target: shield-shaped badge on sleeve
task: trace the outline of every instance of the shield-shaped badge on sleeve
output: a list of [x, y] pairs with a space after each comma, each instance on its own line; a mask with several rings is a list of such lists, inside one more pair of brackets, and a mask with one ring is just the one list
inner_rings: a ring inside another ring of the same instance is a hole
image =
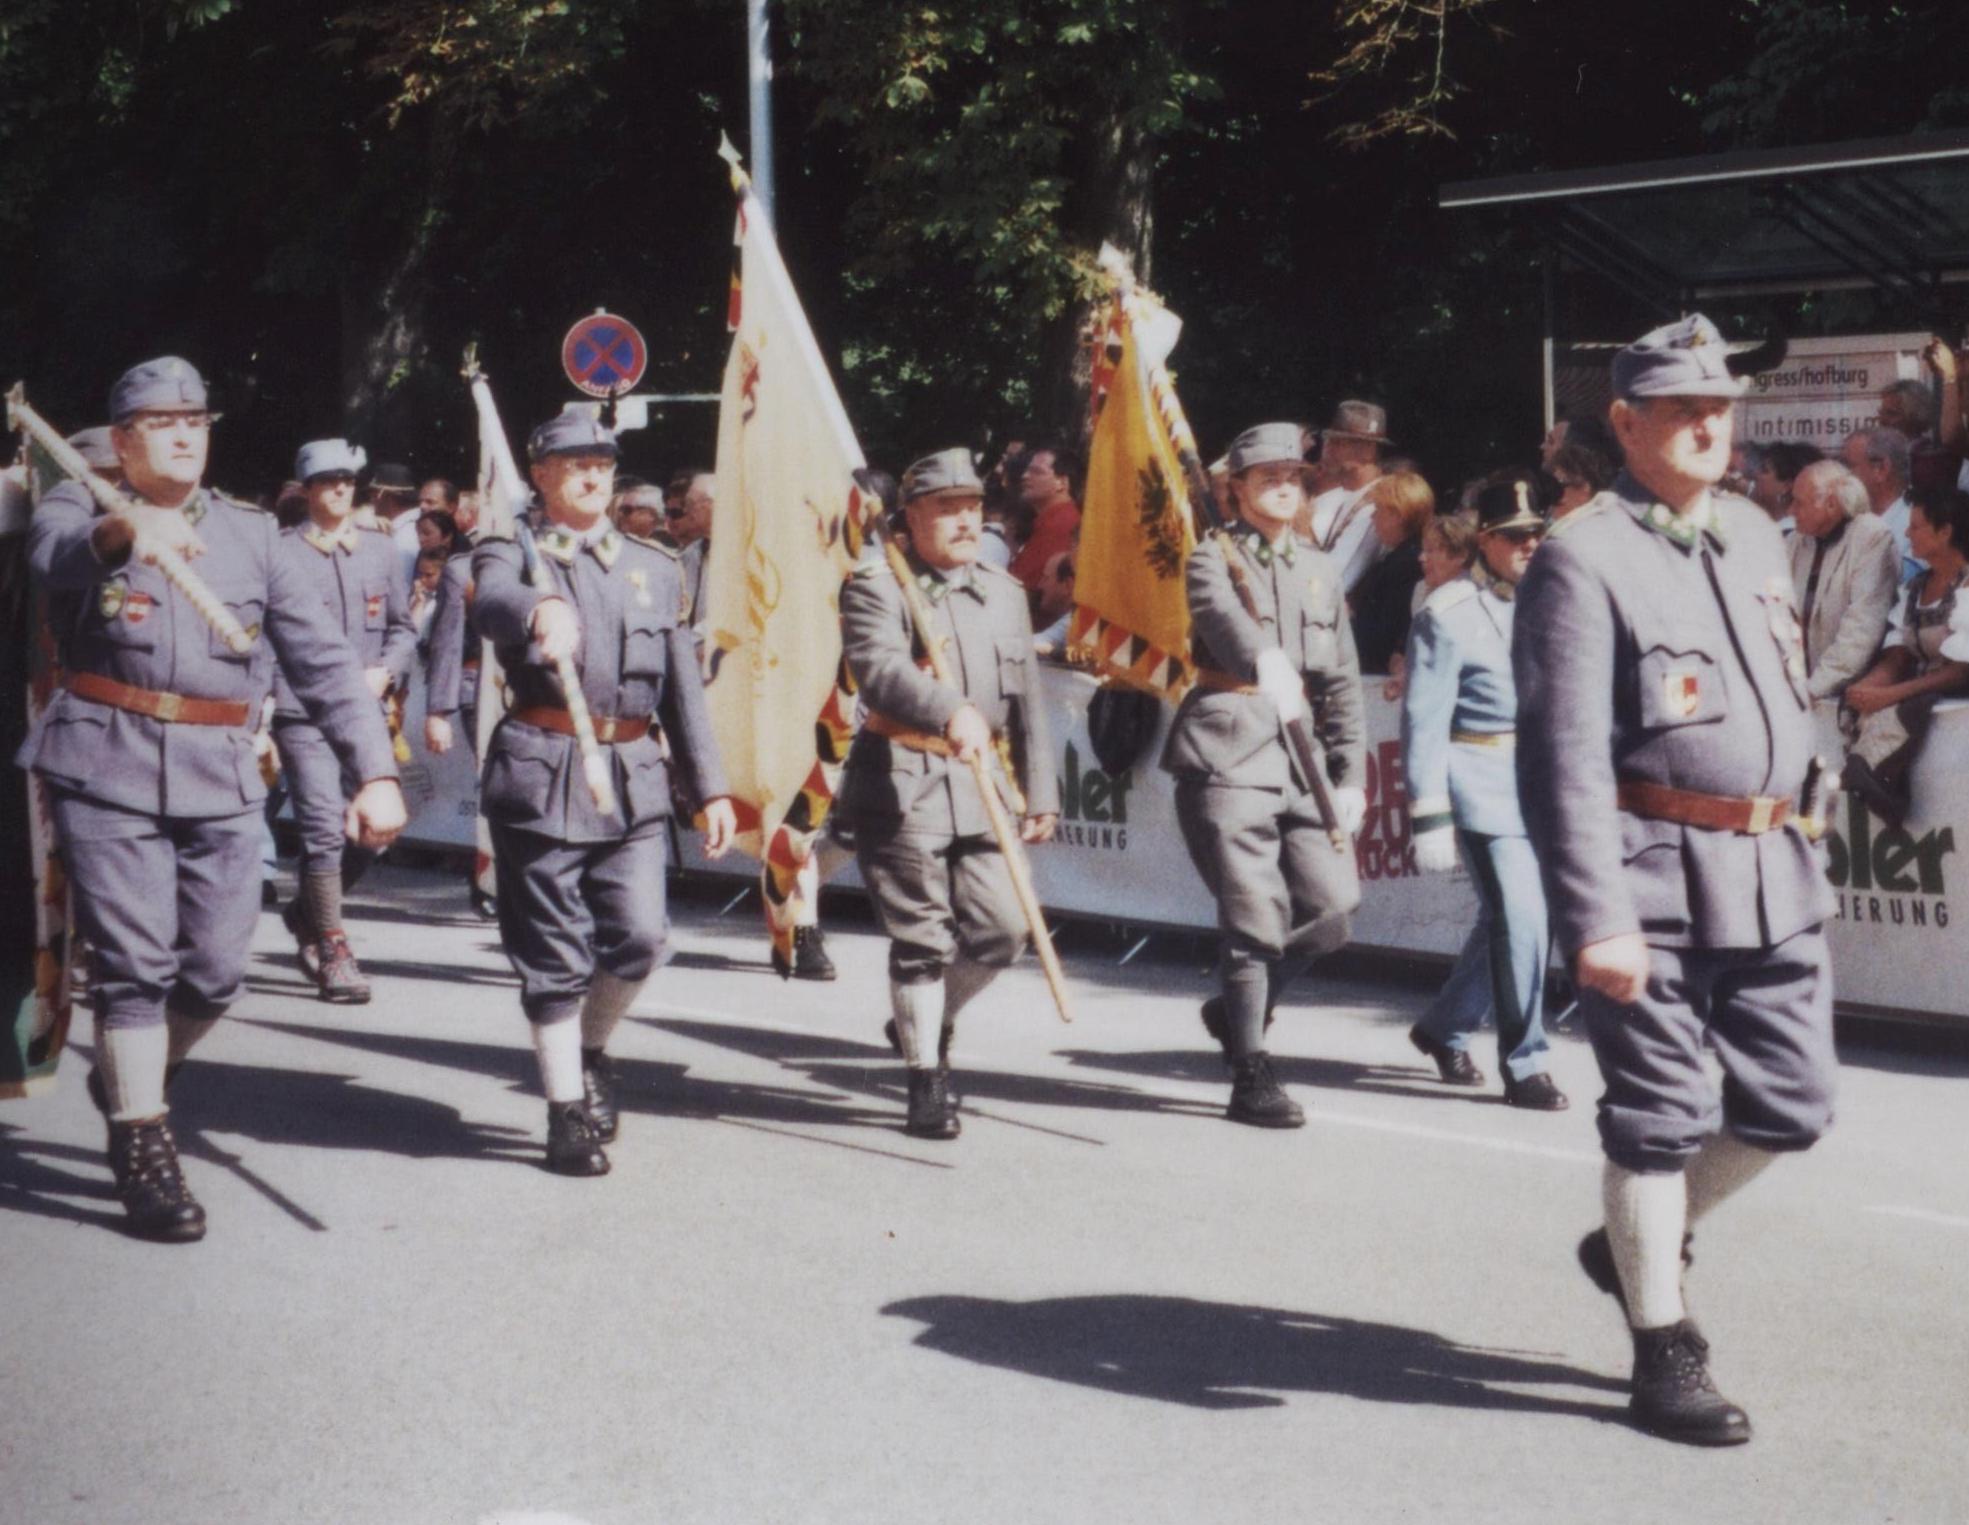
[[1664, 692], [1665, 707], [1668, 714], [1679, 719], [1691, 718], [1698, 712], [1701, 702], [1699, 674], [1692, 670], [1669, 671], [1664, 677]]

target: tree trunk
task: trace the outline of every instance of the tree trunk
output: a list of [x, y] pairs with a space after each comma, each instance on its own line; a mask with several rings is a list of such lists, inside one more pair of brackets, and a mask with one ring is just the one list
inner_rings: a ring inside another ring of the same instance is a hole
[[373, 288], [344, 284], [342, 292], [343, 420], [350, 439], [376, 440], [378, 423], [389, 396], [424, 356], [427, 297], [425, 274], [448, 212], [459, 163], [460, 133], [455, 123], [439, 108], [428, 113], [422, 193], [415, 201], [414, 222], [404, 230], [395, 254], [382, 268]]

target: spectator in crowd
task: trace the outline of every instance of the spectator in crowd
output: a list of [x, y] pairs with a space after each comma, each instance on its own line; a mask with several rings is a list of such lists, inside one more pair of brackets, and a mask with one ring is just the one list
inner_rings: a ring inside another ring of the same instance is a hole
[[685, 598], [684, 623], [695, 626], [703, 620], [702, 601], [716, 499], [716, 477], [708, 471], [699, 470], [688, 473], [684, 494], [676, 510], [665, 508], [667, 532], [682, 550], [680, 562]]
[[[1022, 431], [1008, 439], [996, 463], [984, 478], [983, 526], [978, 561], [1004, 570], [1009, 568], [1023, 540], [1015, 482], [1024, 460], [1026, 431]], [[1029, 518], [1023, 526], [1029, 528]]]
[[410, 597], [410, 611], [420, 654], [427, 652], [431, 622], [436, 610], [437, 598], [449, 554], [440, 548], [425, 548], [418, 553]]
[[663, 493], [665, 509], [664, 518], [668, 521], [681, 515], [692, 482], [698, 474], [695, 470], [686, 469], [673, 474], [665, 486]]
[[481, 505], [479, 493], [474, 490], [465, 490], [460, 492], [454, 518], [461, 536], [467, 541], [476, 540]]
[[1888, 645], [1870, 669], [1847, 689], [1846, 702], [1858, 716], [1858, 733], [1845, 762], [1843, 783], [1888, 824], [1903, 825], [1908, 810], [1910, 773], [1937, 703], [1943, 698], [1969, 694], [1969, 536], [1969, 496], [1954, 488], [1918, 490], [1912, 500], [1908, 531], [1914, 551], [1925, 567], [1922, 576], [1906, 586]]
[[1435, 497], [1426, 480], [1411, 470], [1383, 476], [1369, 487], [1365, 500], [1371, 507], [1371, 530], [1382, 552], [1356, 585], [1348, 601], [1361, 670], [1365, 674], [1389, 673], [1406, 647], [1415, 591], [1421, 579], [1420, 552], [1423, 533], [1435, 516]]
[[1072, 617], [1078, 529], [1068, 549], [1057, 554], [1042, 573], [1040, 585], [1035, 592], [1036, 613], [1045, 619], [1035, 638], [1035, 649], [1042, 657], [1059, 655], [1066, 646]]
[[418, 506], [420, 513], [443, 511], [455, 515], [460, 495], [458, 487], [450, 481], [442, 478], [430, 478], [422, 484], [418, 493]]
[[1236, 522], [1238, 516], [1233, 502], [1228, 454], [1220, 457], [1209, 466], [1207, 475], [1218, 522], [1228, 525]]
[[460, 534], [455, 517], [448, 509], [425, 509], [418, 514], [415, 525], [419, 558], [433, 551], [447, 557], [460, 543]]
[[615, 522], [624, 533], [643, 539], [655, 538], [665, 525], [663, 493], [655, 485], [638, 479], [631, 479], [630, 484], [618, 490], [611, 512]]
[[1821, 460], [1803, 467], [1788, 491], [1796, 530], [1789, 549], [1805, 644], [1809, 696], [1815, 701], [1837, 698], [1877, 657], [1895, 604], [1900, 556], [1886, 524], [1872, 513], [1866, 489], [1840, 461]]
[[1367, 493], [1383, 475], [1382, 455], [1389, 446], [1386, 411], [1378, 405], [1360, 400], [1341, 401], [1320, 437], [1320, 458], [1324, 480], [1330, 484], [1310, 501], [1301, 537], [1332, 557], [1339, 568], [1343, 590], [1349, 595], [1384, 550], [1372, 530], [1372, 506]]
[[1021, 512], [1030, 519], [1030, 528], [1007, 570], [1025, 586], [1035, 605], [1035, 626], [1051, 622], [1037, 618], [1037, 602], [1049, 563], [1072, 546], [1081, 519], [1076, 499], [1081, 487], [1082, 465], [1074, 453], [1057, 441], [1038, 441], [1027, 454], [1017, 483]]
[[283, 529], [294, 528], [308, 516], [308, 500], [304, 487], [298, 481], [288, 480], [281, 488], [272, 509], [277, 524]]
[[1842, 443], [1841, 459], [1865, 487], [1874, 513], [1880, 516], [1893, 535], [1902, 559], [1900, 581], [1905, 585], [1927, 570], [1911, 547], [1909, 528], [1911, 506], [1907, 495], [1910, 482], [1910, 455], [1907, 437], [1891, 428], [1872, 428], [1854, 432]]
[[355, 514], [358, 523], [367, 523], [390, 532], [397, 547], [405, 588], [410, 582], [418, 547], [416, 524], [419, 506], [419, 488], [411, 473], [402, 464], [379, 464], [373, 469], [366, 494]]
[[[1422, 533], [1419, 558], [1421, 579], [1412, 596], [1411, 621], [1431, 592], [1470, 571], [1477, 552], [1477, 534], [1474, 519], [1458, 514], [1439, 513], [1432, 518]], [[1383, 687], [1383, 697], [1392, 702], [1399, 702], [1405, 693], [1406, 653], [1397, 651], [1390, 659], [1390, 675]]]
[[1546, 471], [1551, 480], [1551, 491], [1546, 495], [1550, 505], [1549, 518], [1555, 521], [1576, 510], [1612, 484], [1617, 471], [1615, 459], [1583, 441], [1565, 443], [1551, 456]]
[[1762, 469], [1765, 459], [1764, 447], [1746, 440], [1733, 441], [1729, 468], [1718, 487], [1723, 491], [1754, 499], [1754, 485], [1758, 472]]
[[1797, 441], [1780, 441], [1757, 449], [1758, 458], [1745, 495], [1766, 512], [1787, 536], [1794, 532], [1792, 494], [1796, 478], [1807, 466], [1825, 459], [1824, 452], [1815, 446]]
[[1540, 468], [1549, 472], [1558, 453], [1568, 445], [1582, 445], [1594, 451], [1618, 470], [1621, 454], [1611, 429], [1603, 419], [1584, 414], [1572, 415], [1562, 408], [1541, 443]]

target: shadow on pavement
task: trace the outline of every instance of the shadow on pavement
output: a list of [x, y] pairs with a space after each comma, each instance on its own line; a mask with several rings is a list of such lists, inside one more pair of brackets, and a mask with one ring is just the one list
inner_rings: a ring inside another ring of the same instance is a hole
[[924, 1323], [914, 1343], [964, 1360], [1109, 1392], [1206, 1409], [1280, 1407], [1291, 1393], [1317, 1393], [1381, 1402], [1538, 1413], [1626, 1423], [1626, 1405], [1516, 1391], [1502, 1384], [1572, 1387], [1624, 1395], [1628, 1384], [1539, 1356], [1465, 1346], [1428, 1331], [1293, 1311], [1162, 1296], [1118, 1294], [1018, 1302], [956, 1295], [920, 1297], [890, 1304], [881, 1313]]
[[[120, 1229], [126, 1219], [116, 1200], [103, 1152], [35, 1140], [13, 1125], [0, 1124], [0, 1211], [21, 1213], [87, 1225]], [[91, 1174], [77, 1174], [63, 1167], [68, 1163], [92, 1166]], [[112, 1204], [100, 1210], [82, 1204], [91, 1202]]]
[[[1365, 1063], [1272, 1053], [1277, 1078], [1284, 1084], [1430, 1100], [1503, 1105], [1502, 1094], [1494, 1090], [1477, 1090], [1445, 1086], [1436, 1079], [1433, 1067], [1426, 1060], [1417, 1065]], [[1148, 1078], [1219, 1084], [1228, 1090], [1229, 1077], [1219, 1051], [1198, 1046], [1195, 1050], [1151, 1050], [1124, 1052], [1058, 1049], [1055, 1055], [1074, 1065]]]

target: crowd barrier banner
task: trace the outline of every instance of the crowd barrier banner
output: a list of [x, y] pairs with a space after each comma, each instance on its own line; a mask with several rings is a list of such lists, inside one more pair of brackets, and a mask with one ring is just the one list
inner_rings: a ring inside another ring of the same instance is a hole
[[[1969, 834], [1969, 703], [1941, 706], [1912, 780], [1916, 807], [1905, 828], [1890, 828], [1850, 797], [1839, 798], [1826, 844], [1828, 873], [1839, 903], [1830, 931], [1840, 1006], [1856, 1012], [1969, 1021], [1969, 943], [1953, 923], [1958, 907], [1950, 893], [1969, 866], [1957, 856]], [[1088, 714], [1100, 687], [1087, 673], [1042, 665], [1041, 693], [1051, 716], [1063, 810], [1056, 841], [1030, 853], [1040, 901], [1051, 913], [1150, 927], [1213, 930], [1216, 911], [1184, 851], [1175, 816], [1173, 782], [1156, 764], [1174, 710], [1163, 704], [1138, 755], [1111, 769], [1098, 760]], [[1414, 866], [1400, 758], [1398, 705], [1382, 698], [1380, 678], [1366, 682], [1368, 818], [1355, 844], [1364, 898], [1353, 927], [1355, 947], [1447, 958], [1459, 949], [1477, 913], [1474, 890], [1461, 868], [1448, 875], [1421, 875]], [[404, 839], [416, 845], [471, 850], [477, 784], [470, 751], [461, 745], [441, 758], [422, 750], [422, 678], [410, 696], [406, 729], [414, 753], [402, 776], [412, 818]], [[680, 867], [753, 881], [757, 862], [735, 856], [714, 864], [702, 857], [695, 832], [680, 832]], [[1822, 750], [1835, 759], [1841, 754], [1835, 718], [1828, 707], [1821, 716]], [[859, 884], [851, 864], [833, 883]]]

